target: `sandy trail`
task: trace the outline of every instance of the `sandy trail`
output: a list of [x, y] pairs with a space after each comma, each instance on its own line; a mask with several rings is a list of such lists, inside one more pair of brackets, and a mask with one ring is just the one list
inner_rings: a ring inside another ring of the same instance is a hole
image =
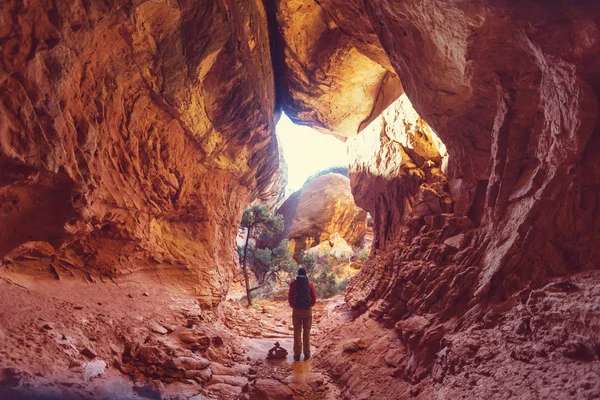
[[[291, 322], [291, 310], [285, 301], [260, 301], [258, 306], [243, 310], [256, 316], [261, 325], [260, 335], [254, 335], [247, 337], [244, 343], [245, 351], [244, 355], [249, 363], [257, 369], [257, 378], [274, 379], [284, 383], [291, 388], [296, 399], [321, 399], [330, 400], [339, 399], [339, 391], [325, 371], [315, 367], [313, 359], [305, 361], [293, 361], [293, 336]], [[311, 352], [314, 358], [318, 352], [317, 334], [319, 330], [319, 322], [332, 301], [326, 301], [317, 303], [313, 311], [313, 323], [311, 333]], [[267, 359], [266, 355], [276, 341], [289, 352], [285, 359]]]
[[[292, 351], [291, 311], [285, 302], [264, 301], [258, 307], [249, 309], [234, 301], [226, 301], [214, 311], [202, 310], [192, 296], [176, 288], [169, 288], [151, 280], [89, 283], [77, 280], [43, 281], [13, 274], [0, 281], [0, 399], [36, 398], [55, 399], [163, 399], [182, 400], [256, 398], [253, 393], [263, 380], [273, 380], [291, 389], [295, 399], [335, 399], [338, 391], [326, 374], [314, 368], [312, 360], [293, 362]], [[193, 374], [170, 367], [183, 357], [207, 363]], [[276, 340], [290, 352], [285, 360], [267, 360], [265, 356]], [[316, 306], [313, 336], [317, 331], [322, 306]], [[128, 351], [132, 347], [139, 349], [132, 357]]]

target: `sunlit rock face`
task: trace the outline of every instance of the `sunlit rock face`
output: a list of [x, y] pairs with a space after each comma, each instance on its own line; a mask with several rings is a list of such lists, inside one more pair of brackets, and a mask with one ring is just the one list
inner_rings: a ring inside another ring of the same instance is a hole
[[[600, 257], [598, 247], [590, 245], [598, 241], [598, 186], [600, 166], [597, 108], [600, 33], [595, 22], [600, 11], [588, 8], [583, 1], [551, 6], [530, 2], [506, 2], [493, 5], [433, 2], [424, 7], [421, 1], [370, 1], [363, 18], [352, 13], [362, 6], [355, 1], [344, 2], [343, 6], [332, 0], [320, 2], [321, 11], [335, 22], [335, 27], [360, 43], [381, 44], [413, 107], [443, 142], [449, 155], [447, 163], [435, 155], [413, 157], [418, 150], [407, 151], [403, 145], [409, 138], [394, 138], [393, 132], [403, 133], [416, 128], [397, 126], [381, 128], [380, 146], [372, 150], [368, 134], [356, 138], [357, 163], [353, 170], [353, 188], [359, 204], [369, 211], [378, 227], [374, 248], [388, 248], [388, 242], [414, 240], [413, 233], [422, 230], [445, 231], [440, 235], [432, 232], [419, 249], [406, 249], [414, 256], [434, 259], [428, 245], [432, 240], [444, 255], [446, 246], [459, 251], [461, 269], [475, 269], [474, 278], [461, 289], [463, 302], [473, 305], [485, 295], [500, 299], [529, 284], [539, 284], [549, 277], [595, 267]], [[442, 244], [449, 238], [474, 227], [464, 240], [453, 240], [454, 247]], [[335, 75], [320, 69], [311, 74], [336, 82]], [[313, 99], [323, 99], [323, 93], [334, 93], [334, 88], [314, 90]], [[372, 279], [372, 286], [381, 285], [378, 273]], [[407, 124], [403, 115], [391, 124]], [[390, 181], [399, 178], [404, 182], [397, 184]], [[378, 40], [371, 38], [374, 30]]]
[[295, 257], [298, 257], [302, 250], [310, 248], [328, 240], [332, 234], [337, 233], [350, 245], [360, 242], [366, 231], [367, 213], [355, 204], [350, 188], [349, 178], [336, 173], [329, 173], [309, 181], [299, 190], [290, 196], [276, 212], [284, 216], [284, 231], [269, 241], [271, 247], [276, 246], [281, 240], [286, 238], [290, 240]]
[[286, 193], [285, 188], [288, 182], [288, 166], [285, 160], [283, 150], [279, 142], [278, 144], [279, 164], [279, 168], [272, 176], [269, 182], [255, 198], [252, 204], [263, 204], [268, 206], [270, 210], [275, 211], [282, 205], [286, 198]]
[[[600, 90], [600, 32], [597, 24], [600, 10], [584, 1], [561, 3], [523, 2], [425, 2], [417, 0], [363, 2], [327, 0], [318, 3], [334, 20], [337, 28], [361, 42], [374, 31], [421, 123], [408, 123], [412, 110], [399, 108], [398, 116], [384, 115], [380, 127], [348, 140], [356, 161], [351, 168], [352, 187], [357, 203], [371, 214], [375, 223], [374, 256], [351, 283], [346, 296], [351, 306], [397, 329], [400, 337], [411, 330], [408, 318], [426, 316], [426, 322], [414, 337], [406, 338], [409, 348], [402, 373], [405, 379], [416, 383], [426, 375], [446, 332], [471, 326], [486, 318], [494, 322], [503, 311], [493, 310], [493, 305], [505, 301], [518, 302], [517, 293], [540, 287], [556, 276], [570, 276], [582, 270], [598, 268], [600, 257], [600, 206], [600, 124], [598, 120], [598, 94]], [[432, 130], [445, 145], [448, 155], [446, 163], [444, 151], [427, 132]], [[323, 99], [324, 86], [314, 92], [313, 99]], [[365, 4], [364, 15], [358, 18], [350, 11], [360, 9]], [[410, 145], [415, 137], [423, 146]], [[428, 150], [436, 147], [440, 155]]]
[[[348, 8], [330, 7], [329, 2], [297, 0], [283, 0], [277, 2], [276, 13], [281, 44], [280, 60], [282, 71], [281, 87], [283, 104], [287, 114], [292, 120], [305, 124], [310, 124], [313, 128], [343, 138], [355, 135], [374, 118], [402, 92], [401, 85], [378, 41], [374, 31], [370, 30], [360, 6], [350, 3]], [[347, 31], [345, 26], [338, 26], [337, 19], [340, 13], [353, 20], [361, 29], [351, 32]]]
[[[486, 294], [502, 298], [529, 284], [539, 284], [549, 277], [597, 267], [600, 254], [594, 243], [598, 241], [598, 187], [600, 166], [597, 92], [600, 88], [598, 78], [600, 62], [596, 56], [600, 49], [600, 32], [594, 22], [599, 11], [589, 9], [584, 1], [547, 7], [540, 3], [524, 2], [485, 6], [433, 3], [424, 8], [419, 1], [369, 3], [369, 19], [401, 80], [405, 91], [416, 109], [445, 143], [450, 155], [447, 176], [455, 217], [468, 216], [480, 229], [458, 247], [463, 268], [479, 270], [468, 291], [472, 305]], [[447, 239], [443, 234], [438, 241]]]
[[348, 140], [348, 147], [351, 160], [350, 174], [353, 195], [358, 205], [370, 211], [374, 217], [374, 233], [373, 250], [383, 250], [388, 242], [393, 243], [401, 238], [404, 227], [427, 216], [431, 218], [439, 214], [452, 212], [452, 202], [444, 172], [448, 159], [445, 147], [424, 120], [416, 113], [406, 95], [402, 95], [365, 129], [359, 135]]
[[116, 279], [141, 273], [151, 274], [165, 284], [176, 283], [190, 289], [204, 305], [216, 304], [223, 297], [236, 266], [233, 242], [243, 206], [264, 191], [280, 194], [269, 184], [278, 170], [278, 153], [273, 134], [275, 91], [265, 11], [260, 0], [241, 5], [235, 1], [124, 2], [55, 2], [36, 0], [25, 2], [8, 2], [0, 8], [0, 120], [0, 253], [8, 270], [29, 273], [51, 273], [60, 276], [82, 275], [91, 280], [106, 276]]

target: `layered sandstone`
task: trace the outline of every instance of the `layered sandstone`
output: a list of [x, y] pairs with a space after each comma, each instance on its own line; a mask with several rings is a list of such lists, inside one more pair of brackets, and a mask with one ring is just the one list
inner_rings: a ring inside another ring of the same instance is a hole
[[452, 199], [449, 192], [445, 174], [447, 167], [448, 156], [445, 146], [427, 124], [416, 112], [407, 97], [403, 94], [366, 128], [358, 135], [348, 140], [348, 149], [351, 160], [350, 175], [353, 195], [358, 205], [370, 211], [373, 218], [373, 250], [384, 250], [387, 243], [393, 243], [401, 237], [401, 230], [408, 224], [415, 224], [415, 220], [431, 219], [436, 215], [453, 212]]
[[282, 71], [281, 88], [283, 105], [286, 109], [286, 113], [293, 121], [309, 125], [318, 130], [343, 138], [355, 135], [374, 118], [401, 93], [401, 85], [378, 41], [377, 37], [365, 18], [360, 5], [349, 3], [341, 9], [354, 19], [354, 23], [362, 28], [353, 32], [337, 24], [336, 17], [328, 12], [325, 2], [310, 0], [284, 0], [276, 2], [276, 15], [281, 46], [278, 58]]
[[329, 239], [332, 234], [337, 233], [349, 244], [355, 244], [363, 237], [366, 231], [366, 212], [356, 205], [350, 190], [350, 183], [348, 177], [335, 173], [329, 173], [309, 181], [299, 190], [290, 196], [279, 209], [277, 213], [284, 216], [284, 231], [270, 240], [268, 245], [275, 246], [284, 238], [289, 239], [296, 259], [302, 251], [315, 246]]
[[203, 304], [214, 305], [223, 298], [237, 265], [233, 242], [243, 207], [256, 197], [279, 196], [280, 188], [268, 185], [278, 170], [278, 153], [273, 131], [275, 115], [275, 91], [265, 10], [260, 0], [241, 5], [229, 0], [208, 4], [191, 1], [167, 2], [56, 2], [37, 0], [26, 2], [9, 2], [0, 9], [2, 49], [0, 53], [0, 205], [0, 256], [5, 258], [3, 266], [11, 272], [52, 273], [56, 277], [80, 275], [91, 281], [104, 277], [115, 279], [150, 274], [165, 283], [176, 283], [189, 289]]
[[[36, 0], [7, 2], [0, 8], [0, 275], [13, 290], [10, 333], [10, 345], [28, 347], [32, 345], [11, 335], [23, 329], [37, 330], [30, 340], [41, 341], [52, 328], [23, 325], [18, 307], [30, 318], [43, 318], [44, 298], [33, 315], [19, 299], [17, 286], [31, 283], [30, 276], [83, 277], [90, 282], [106, 279], [131, 285], [131, 297], [115, 299], [115, 314], [130, 300], [153, 318], [138, 286], [143, 279], [169, 302], [163, 285], [176, 284], [193, 294], [203, 307], [220, 302], [237, 265], [232, 243], [244, 205], [257, 198], [265, 202], [279, 195], [273, 175], [277, 174], [279, 153], [272, 132], [279, 100], [292, 119], [348, 140], [356, 160], [350, 171], [355, 202], [374, 217], [373, 255], [350, 285], [346, 296], [349, 308], [322, 351], [324, 363], [349, 386], [372, 396], [397, 395], [451, 397], [555, 396], [593, 397], [597, 392], [599, 352], [597, 271], [600, 260], [600, 173], [598, 101], [600, 90], [600, 10], [586, 1], [545, 1], [337, 0], [264, 2], [276, 15], [269, 15], [262, 3], [170, 1], [61, 2]], [[287, 215], [285, 236], [292, 238], [298, 252], [338, 233], [352, 244], [364, 229], [365, 213], [356, 208], [346, 179], [332, 173], [313, 180], [281, 207]], [[112, 320], [97, 309], [97, 321], [82, 330], [69, 298], [61, 306], [65, 329], [75, 327], [77, 357], [93, 354], [90, 343], [115, 333]], [[51, 333], [49, 350], [64, 358], [62, 336]], [[372, 342], [345, 344], [341, 337], [360, 334]], [[375, 384], [356, 379], [367, 367]], [[15, 363], [25, 363], [7, 347], [1, 350]], [[552, 374], [553, 390], [538, 384]], [[533, 378], [519, 376], [521, 362]], [[136, 330], [122, 332], [125, 337], [141, 337]], [[382, 381], [372, 374], [390, 368]], [[89, 300], [85, 307], [102, 307], [101, 302]], [[55, 369], [52, 357], [41, 366]], [[537, 390], [527, 392], [527, 378]], [[134, 364], [139, 353], [128, 352]], [[82, 297], [95, 292], [78, 289]], [[370, 355], [360, 354], [369, 345]]]
[[[320, 10], [343, 32], [360, 42], [380, 43], [421, 123], [406, 123], [412, 112], [405, 108], [396, 116], [384, 114], [377, 134], [366, 132], [349, 141], [359, 155], [350, 173], [357, 203], [371, 214], [375, 224], [374, 255], [350, 285], [346, 295], [351, 306], [397, 329], [398, 335], [411, 353], [405, 361], [403, 378], [415, 382], [427, 375], [445, 334], [468, 327], [481, 318], [494, 313], [492, 306], [523, 290], [542, 286], [554, 277], [571, 275], [581, 270], [598, 268], [600, 257], [599, 243], [600, 125], [598, 115], [600, 32], [598, 26], [599, 10], [585, 1], [540, 3], [536, 2], [424, 2], [417, 0], [368, 2], [327, 0], [319, 2]], [[315, 105], [336, 89], [340, 74], [329, 73], [337, 68], [323, 60], [313, 67], [314, 78], [331, 81], [331, 90], [321, 85], [312, 98]], [[427, 151], [436, 142], [418, 132], [426, 126], [440, 138], [450, 155], [445, 166], [444, 157]], [[301, 84], [290, 86], [290, 110], [308, 103], [309, 91]], [[409, 335], [414, 326], [424, 325], [419, 335]], [[311, 115], [301, 116], [307, 123], [319, 125]], [[409, 145], [415, 136], [426, 148]], [[343, 126], [347, 133], [337, 136], [355, 136], [354, 130]], [[370, 39], [374, 31], [378, 41]], [[341, 129], [332, 123], [329, 129]], [[329, 108], [337, 109], [333, 100]]]
[[[597, 241], [600, 213], [597, 205], [600, 161], [596, 151], [599, 145], [598, 104], [598, 58], [600, 32], [597, 27], [598, 10], [589, 9], [586, 2], [553, 3], [551, 7], [535, 2], [507, 2], [488, 6], [452, 7], [437, 2], [424, 9], [418, 0], [392, 4], [385, 2], [373, 3], [368, 11], [370, 21], [415, 108], [446, 144], [450, 157], [448, 177], [457, 215], [470, 215], [481, 227], [478, 239], [468, 246], [468, 253], [482, 255], [466, 264], [481, 270], [472, 286], [472, 306], [484, 296], [503, 297], [520, 288], [544, 282], [549, 276], [567, 274], [586, 268], [596, 268], [600, 253], [591, 244]], [[401, 44], [394, 37], [402, 32]]]
[[[452, 9], [436, 4], [424, 9], [416, 2], [406, 1], [387, 8], [377, 2], [369, 10], [371, 20], [415, 108], [432, 126], [449, 149], [448, 190], [452, 196], [454, 214], [449, 219], [443, 216], [439, 226], [444, 232], [427, 234], [426, 246], [407, 237], [400, 252], [414, 254], [398, 260], [398, 265], [416, 259], [442, 264], [458, 265], [458, 270], [449, 276], [446, 285], [439, 279], [427, 291], [432, 299], [440, 298], [433, 293], [451, 293], [455, 300], [442, 295], [442, 308], [447, 310], [460, 298], [474, 306], [485, 296], [502, 298], [520, 288], [542, 283], [551, 276], [567, 274], [586, 268], [596, 268], [600, 253], [590, 244], [598, 240], [598, 171], [600, 160], [593, 149], [598, 148], [597, 85], [594, 73], [600, 65], [592, 55], [597, 54], [600, 35], [583, 3], [577, 2], [554, 8], [551, 13], [534, 4], [508, 5], [488, 8]], [[465, 228], [457, 225], [458, 218], [467, 216], [481, 228], [448, 246], [444, 241]], [[442, 253], [448, 248], [459, 250], [456, 259], [433, 255], [428, 244], [432, 237]], [[377, 219], [376, 203], [362, 204]], [[403, 32], [402, 50], [391, 33]], [[453, 275], [472, 276], [459, 286]], [[376, 272], [370, 284], [375, 288], [380, 277]], [[418, 244], [422, 248], [406, 247], [409, 243]]]

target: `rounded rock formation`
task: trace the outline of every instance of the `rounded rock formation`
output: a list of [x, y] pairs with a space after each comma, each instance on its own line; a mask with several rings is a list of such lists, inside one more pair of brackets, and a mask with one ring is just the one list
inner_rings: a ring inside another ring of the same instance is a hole
[[284, 216], [284, 231], [269, 241], [269, 246], [276, 246], [282, 239], [286, 238], [290, 240], [296, 259], [302, 250], [313, 247], [329, 239], [331, 235], [337, 232], [345, 241], [352, 245], [358, 242], [363, 236], [366, 231], [366, 223], [367, 213], [355, 205], [350, 189], [350, 182], [348, 178], [336, 173], [329, 173], [306, 182], [301, 189], [290, 196], [279, 209], [277, 213]]

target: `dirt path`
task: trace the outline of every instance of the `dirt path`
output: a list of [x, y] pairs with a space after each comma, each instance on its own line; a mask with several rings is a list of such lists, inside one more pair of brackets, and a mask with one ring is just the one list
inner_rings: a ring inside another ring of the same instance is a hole
[[[265, 380], [277, 381], [288, 387], [295, 399], [318, 400], [330, 400], [339, 399], [339, 390], [331, 381], [328, 375], [314, 366], [313, 360], [293, 361], [293, 336], [291, 322], [291, 311], [286, 302], [263, 301], [252, 309], [246, 309], [238, 303], [231, 305], [243, 313], [247, 313], [255, 318], [236, 318], [235, 323], [246, 322], [239, 326], [241, 331], [254, 332], [248, 335], [244, 342], [246, 360], [256, 374], [257, 399], [279, 398], [277, 396], [269, 397], [268, 393], [261, 391], [261, 382]], [[320, 303], [315, 307], [311, 337], [313, 338], [312, 349], [312, 355], [316, 353], [314, 339], [319, 329], [319, 320], [325, 308], [324, 304]], [[265, 356], [274, 345], [276, 341], [289, 352], [285, 359], [269, 359]], [[258, 324], [261, 329], [252, 329], [253, 324]], [[281, 387], [281, 394], [290, 393]]]
[[[0, 274], [0, 399], [44, 398], [49, 399], [155, 399], [176, 400], [285, 398], [290, 395], [297, 399], [336, 399], [338, 391], [326, 374], [314, 368], [312, 361], [292, 362], [292, 348], [291, 313], [285, 302], [264, 302], [260, 307], [249, 309], [233, 301], [226, 301], [215, 311], [201, 310], [194, 298], [183, 291], [163, 286], [160, 282], [146, 281], [88, 283], [74, 280], [52, 281], [33, 280], [22, 276]], [[276, 340], [291, 353], [283, 360], [267, 360], [265, 356]], [[315, 311], [314, 334], [319, 328], [320, 305]]]

